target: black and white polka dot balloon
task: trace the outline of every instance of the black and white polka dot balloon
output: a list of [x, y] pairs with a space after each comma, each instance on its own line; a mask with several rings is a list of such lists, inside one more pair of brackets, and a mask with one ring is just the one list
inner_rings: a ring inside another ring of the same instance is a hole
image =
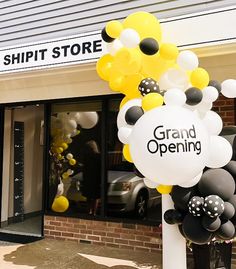
[[160, 93], [159, 85], [158, 84], [154, 79], [150, 78], [147, 78], [143, 79], [140, 83], [138, 88], [141, 94], [144, 96], [150, 93]]
[[223, 213], [224, 209], [224, 201], [217, 195], [210, 195], [206, 197], [205, 197], [203, 206], [203, 210], [208, 217], [214, 218], [221, 215]]
[[203, 212], [202, 208], [204, 200], [202, 197], [197, 196], [193, 196], [190, 200], [188, 204], [188, 209], [190, 213], [194, 216], [199, 217], [201, 216]]

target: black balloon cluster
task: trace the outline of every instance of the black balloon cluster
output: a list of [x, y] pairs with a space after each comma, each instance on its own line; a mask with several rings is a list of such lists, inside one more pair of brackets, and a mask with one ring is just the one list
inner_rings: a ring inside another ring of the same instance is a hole
[[174, 186], [171, 193], [172, 200], [173, 200], [175, 209], [172, 209], [165, 212], [164, 217], [165, 221], [169, 224], [178, 224], [180, 231], [185, 238], [196, 244], [205, 244], [209, 242], [214, 238], [221, 240], [230, 240], [235, 236], [236, 214], [235, 178], [236, 174], [236, 161], [232, 161], [224, 168], [210, 169], [204, 172], [198, 184], [190, 188], [185, 188], [178, 186]]

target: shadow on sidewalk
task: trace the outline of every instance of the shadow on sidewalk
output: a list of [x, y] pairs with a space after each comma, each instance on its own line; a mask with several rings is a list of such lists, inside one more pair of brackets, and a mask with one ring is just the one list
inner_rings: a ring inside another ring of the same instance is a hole
[[142, 269], [161, 269], [161, 255], [157, 253], [150, 253], [105, 247], [83, 244], [79, 244], [75, 242], [63, 241], [46, 239], [25, 245], [18, 246], [14, 251], [12, 248], [10, 253], [3, 255], [4, 269], [13, 268], [22, 268], [23, 264], [25, 269], [29, 268], [40, 269], [92, 269], [135, 269], [133, 268]]

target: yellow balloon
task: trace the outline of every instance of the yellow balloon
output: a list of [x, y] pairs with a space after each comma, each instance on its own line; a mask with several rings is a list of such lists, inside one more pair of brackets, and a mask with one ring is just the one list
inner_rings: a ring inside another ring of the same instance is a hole
[[175, 65], [175, 61], [168, 61], [164, 59], [158, 54], [152, 56], [148, 56], [144, 54], [142, 54], [142, 63], [141, 74], [143, 74], [145, 78], [146, 77], [150, 77], [156, 80], [159, 80], [160, 76], [170, 68], [174, 66]]
[[159, 193], [164, 194], [169, 194], [172, 190], [173, 186], [167, 185], [160, 185], [156, 188]]
[[58, 196], [60, 197], [56, 197], [53, 202], [52, 207], [52, 209], [53, 211], [61, 213], [66, 211], [67, 210], [69, 206], [69, 202], [67, 198], [64, 196]]
[[55, 152], [59, 154], [63, 152], [63, 148], [62, 147], [58, 147], [54, 150], [57, 151]]
[[109, 86], [111, 90], [121, 92], [124, 87], [124, 81], [125, 77], [121, 72], [120, 73], [117, 69], [113, 68], [112, 67], [109, 81]]
[[142, 108], [146, 111], [150, 110], [152, 109], [163, 105], [164, 100], [163, 96], [158, 93], [150, 93], [146, 95], [145, 95], [142, 100]]
[[160, 56], [165, 59], [168, 60], [175, 60], [177, 57], [179, 53], [179, 51], [176, 45], [167, 43], [166, 44], [162, 44], [159, 51], [160, 52]]
[[99, 76], [104, 80], [109, 81], [110, 71], [112, 66], [113, 58], [114, 57], [109, 54], [105, 54], [107, 55], [104, 55], [97, 61], [96, 66], [96, 70]]
[[125, 103], [127, 103], [130, 99], [126, 96], [125, 96], [120, 103], [119, 109], [121, 109]]
[[113, 20], [113, 21], [108, 22], [105, 29], [106, 29], [106, 32], [110, 37], [114, 38], [118, 38], [120, 34], [123, 29], [123, 25], [118, 21], [117, 20]]
[[72, 166], [76, 164], [76, 160], [72, 158], [72, 159], [69, 160], [69, 164], [72, 165]]
[[190, 81], [193, 87], [198, 87], [196, 88], [202, 89], [206, 87], [209, 83], [209, 75], [207, 71], [205, 69], [201, 68], [195, 68], [197, 69], [193, 70], [190, 76]]
[[63, 156], [61, 154], [57, 154], [57, 159], [59, 160], [63, 159]]
[[63, 143], [62, 142], [60, 146], [65, 150], [68, 148], [68, 144], [64, 142]]
[[124, 144], [123, 151], [123, 155], [124, 157], [127, 161], [132, 163], [133, 162], [132, 159], [129, 148], [129, 146], [127, 143], [125, 146]]
[[122, 74], [127, 75], [138, 73], [141, 68], [141, 60], [142, 60], [140, 51], [136, 48], [122, 48], [115, 54], [114, 59], [112, 66], [117, 70], [122, 73]]
[[160, 42], [161, 38], [161, 29], [160, 24], [156, 17], [148, 12], [144, 12], [140, 11], [142, 12], [137, 12], [129, 15], [123, 22], [123, 27], [126, 28], [131, 28], [137, 31], [141, 39], [148, 38], [152, 37], [153, 38]]
[[63, 180], [64, 179], [67, 179], [69, 176], [70, 175], [66, 172], [65, 171], [62, 175]]
[[131, 74], [133, 75], [126, 76], [124, 80], [124, 87], [122, 91], [121, 92], [127, 96], [127, 98], [131, 99], [136, 98], [140, 98], [142, 97], [140, 91], [139, 92], [138, 87], [143, 78], [144, 77], [140, 74]]

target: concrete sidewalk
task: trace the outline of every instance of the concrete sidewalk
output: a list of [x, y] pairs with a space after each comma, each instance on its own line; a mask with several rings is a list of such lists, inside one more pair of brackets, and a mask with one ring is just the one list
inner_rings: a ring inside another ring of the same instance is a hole
[[48, 239], [44, 239], [39, 241], [25, 245], [0, 242], [0, 268], [3, 269], [73, 269], [104, 269], [108, 268], [121, 269], [161, 269], [161, 255], [157, 253], [150, 253], [113, 248], [83, 244], [78, 244], [74, 242]]

